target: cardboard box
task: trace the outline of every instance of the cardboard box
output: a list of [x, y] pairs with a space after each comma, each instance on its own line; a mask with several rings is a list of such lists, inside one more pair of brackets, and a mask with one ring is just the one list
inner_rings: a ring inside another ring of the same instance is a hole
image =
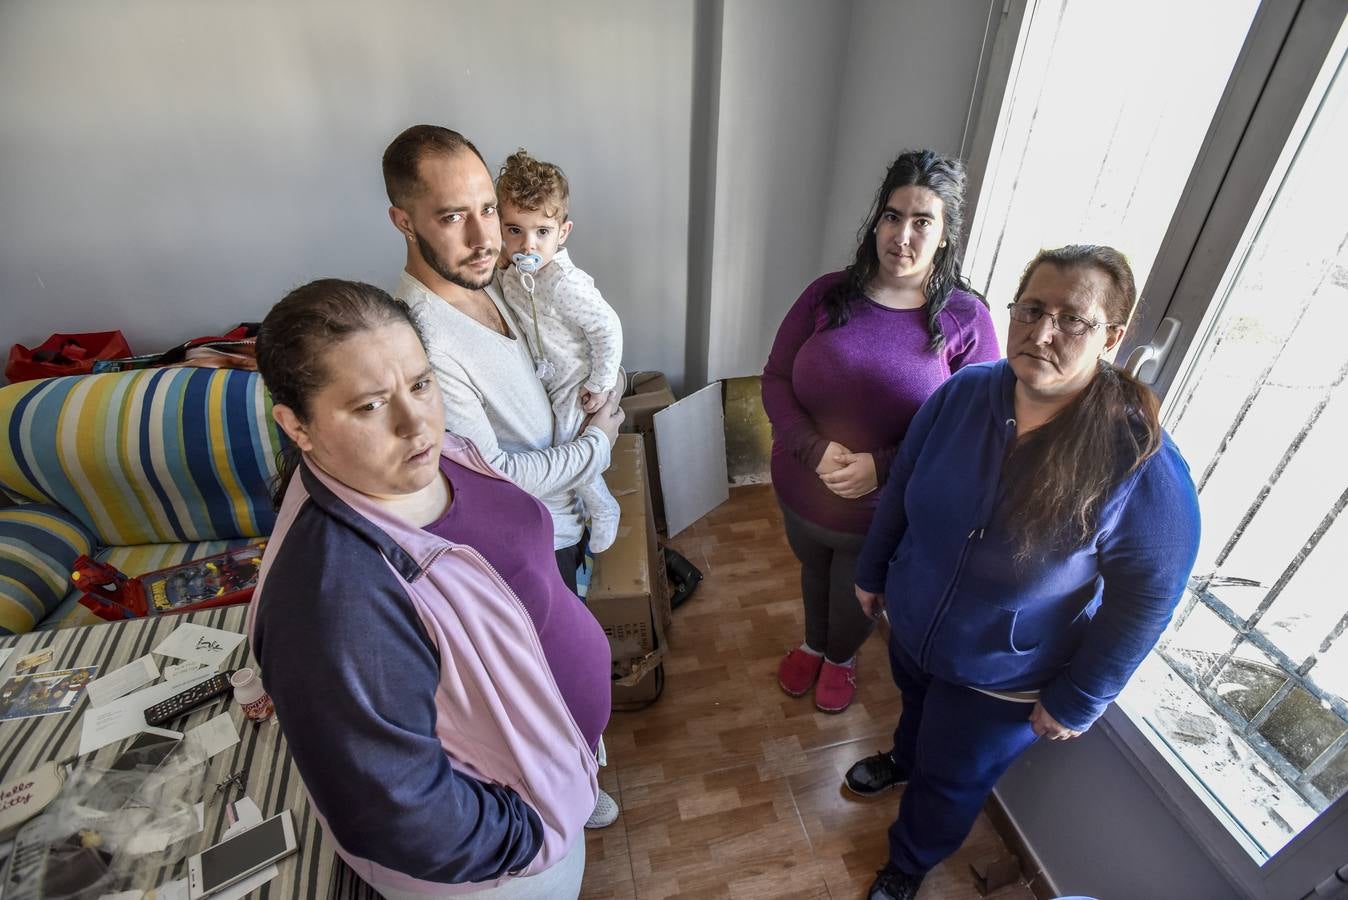
[[608, 635], [615, 679], [613, 695], [614, 706], [640, 704], [655, 698], [664, 673], [657, 671], [666, 650], [664, 631], [670, 620], [669, 593], [654, 528], [644, 442], [640, 435], [622, 433], [614, 447], [610, 467], [604, 478], [622, 511], [616, 542], [598, 557], [585, 601]]
[[627, 418], [620, 430], [625, 433], [649, 433], [653, 427], [653, 414], [673, 403], [675, 399], [666, 376], [659, 372], [634, 372], [629, 375], [629, 381], [625, 395], [620, 401], [621, 406], [627, 414]]
[[658, 372], [634, 372], [629, 375], [628, 391], [620, 401], [620, 405], [626, 414], [626, 418], [620, 430], [624, 433], [635, 433], [643, 436], [653, 504], [653, 517], [657, 529], [663, 531], [665, 527], [664, 502], [659, 477], [658, 457], [654, 435], [654, 415], [674, 403], [675, 399], [665, 374]]

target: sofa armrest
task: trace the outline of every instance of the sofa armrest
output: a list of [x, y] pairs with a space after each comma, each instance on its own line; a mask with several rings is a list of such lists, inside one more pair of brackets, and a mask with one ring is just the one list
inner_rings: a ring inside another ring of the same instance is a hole
[[0, 635], [26, 633], [56, 608], [71, 591], [70, 574], [75, 559], [81, 554], [94, 555], [95, 539], [77, 518], [59, 507], [42, 504], [28, 504], [0, 509]]

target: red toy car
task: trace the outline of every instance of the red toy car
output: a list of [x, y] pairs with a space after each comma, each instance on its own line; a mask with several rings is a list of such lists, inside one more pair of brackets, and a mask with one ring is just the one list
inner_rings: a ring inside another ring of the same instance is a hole
[[190, 561], [130, 578], [111, 565], [80, 556], [76, 561], [71, 578], [76, 587], [85, 593], [78, 601], [104, 620], [114, 621], [167, 613], [175, 613], [248, 602], [256, 585], [265, 541], [230, 551]]

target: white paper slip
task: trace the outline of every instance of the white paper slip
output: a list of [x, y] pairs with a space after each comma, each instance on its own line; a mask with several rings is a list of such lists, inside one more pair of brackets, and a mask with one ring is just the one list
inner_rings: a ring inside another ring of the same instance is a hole
[[183, 878], [162, 885], [145, 893], [145, 900], [189, 900], [189, 891], [187, 878]]
[[159, 671], [150, 655], [145, 655], [105, 676], [90, 682], [86, 689], [92, 706], [100, 706], [112, 701], [152, 682], [158, 677]]
[[240, 738], [229, 712], [224, 712], [187, 732], [185, 739], [191, 746], [190, 758], [208, 759], [218, 753], [239, 742]]
[[81, 739], [79, 751], [81, 755], [89, 753], [109, 744], [129, 737], [138, 733], [146, 727], [143, 710], [114, 704], [102, 707], [92, 707], [86, 711], [81, 724]]
[[155, 735], [176, 740], [182, 740], [184, 736], [182, 732], [155, 726], [151, 726], [147, 724], [141, 731], [141, 733]]
[[153, 822], [147, 822], [124, 839], [119, 842], [119, 850], [133, 856], [140, 856], [163, 853], [174, 840], [172, 826], [177, 823], [171, 823], [167, 826], [158, 826]]
[[15, 652], [15, 648], [5, 648], [0, 650], [0, 668], [2, 668], [8, 660], [11, 655]]
[[198, 662], [180, 661], [180, 662], [164, 665], [163, 674], [166, 681], [177, 681], [208, 670], [214, 671], [213, 667], [206, 666]]
[[226, 829], [222, 838], [229, 837], [236, 833], [247, 830], [261, 823], [263, 819], [260, 809], [250, 797], [243, 795], [234, 804], [235, 822]]
[[208, 627], [193, 623], [183, 623], [151, 652], [158, 654], [201, 663], [213, 667], [223, 662], [244, 638], [244, 634]]
[[[207, 671], [195, 676], [195, 681], [173, 683], [163, 682], [116, 699], [102, 706], [92, 707], [85, 712], [81, 724], [80, 754], [86, 754], [114, 742], [151, 729], [145, 721], [144, 710], [149, 707], [166, 699], [184, 689], [211, 677], [211, 672]], [[166, 733], [166, 729], [154, 729], [154, 733]], [[182, 736], [177, 732], [167, 732], [176, 737]]]

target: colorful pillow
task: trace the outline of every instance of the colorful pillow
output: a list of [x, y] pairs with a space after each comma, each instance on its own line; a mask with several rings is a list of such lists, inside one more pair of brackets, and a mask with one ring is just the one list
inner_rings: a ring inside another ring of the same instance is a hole
[[71, 590], [69, 578], [75, 559], [81, 554], [93, 554], [94, 538], [78, 519], [60, 508], [39, 504], [0, 508], [0, 634], [21, 634], [29, 631], [57, 607]]
[[271, 418], [271, 400], [256, 372], [172, 366], [160, 369], [47, 379], [0, 388], [0, 487], [30, 501], [55, 504], [74, 514], [103, 545], [120, 546], [258, 537], [270, 534], [275, 518], [268, 494], [281, 438]]

